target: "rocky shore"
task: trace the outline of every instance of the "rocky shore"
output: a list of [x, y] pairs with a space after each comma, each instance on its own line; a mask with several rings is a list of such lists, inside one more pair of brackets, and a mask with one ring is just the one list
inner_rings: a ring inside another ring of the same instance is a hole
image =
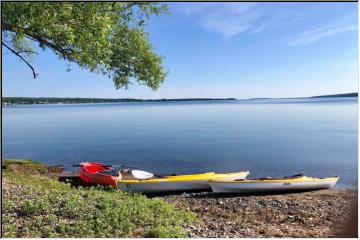
[[[185, 208], [196, 214], [197, 218], [193, 224], [184, 226], [187, 232], [188, 237], [220, 237], [224, 238], [259, 237], [357, 237], [357, 191], [342, 189], [335, 189], [305, 192], [258, 195], [254, 194], [240, 195], [219, 194], [208, 192], [153, 195], [148, 195], [149, 198], [159, 198], [181, 208]], [[29, 161], [21, 161], [13, 160], [2, 162], [2, 169], [11, 172], [26, 173], [26, 175], [37, 174], [57, 179], [61, 181], [70, 181], [74, 187], [80, 185], [75, 174], [62, 174], [63, 169], [49, 167]], [[3, 177], [2, 186], [4, 200], [23, 195], [18, 185], [10, 185]], [[65, 179], [59, 179], [59, 172]]]
[[186, 227], [189, 237], [262, 237], [357, 237], [357, 191], [341, 189], [334, 190], [325, 190], [297, 193], [266, 195], [224, 195], [212, 193], [187, 193], [158, 196], [160, 198], [176, 205], [184, 207], [190, 210], [196, 214], [198, 219], [195, 224]]

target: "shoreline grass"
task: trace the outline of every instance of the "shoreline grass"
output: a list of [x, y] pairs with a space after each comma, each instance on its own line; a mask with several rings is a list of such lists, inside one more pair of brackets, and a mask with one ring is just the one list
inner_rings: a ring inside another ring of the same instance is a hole
[[[150, 199], [143, 195], [130, 193], [112, 189], [98, 187], [84, 188], [75, 188], [66, 183], [62, 183], [44, 176], [38, 175], [24, 174], [39, 168], [39, 164], [29, 161], [13, 160], [9, 161], [3, 160], [2, 165], [3, 182], [2, 187], [2, 226], [2, 236], [15, 238], [22, 237], [130, 237], [186, 237], [186, 233], [183, 227], [195, 220], [195, 216], [192, 212], [177, 207], [158, 198]], [[22, 166], [16, 173], [8, 167], [15, 164]]]

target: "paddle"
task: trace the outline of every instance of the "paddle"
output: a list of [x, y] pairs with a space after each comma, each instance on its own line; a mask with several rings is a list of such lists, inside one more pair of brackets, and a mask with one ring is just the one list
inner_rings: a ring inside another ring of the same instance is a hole
[[[48, 167], [80, 167], [84, 165], [80, 164], [66, 165], [61, 164], [60, 165], [56, 165], [50, 166]], [[103, 164], [100, 166], [107, 167], [119, 167], [133, 169], [136, 167], [127, 166], [123, 165], [103, 165]]]
[[78, 167], [83, 166], [79, 164], [67, 165], [60, 164], [58, 165], [53, 165], [48, 167]]
[[[141, 179], [146, 179], [152, 177], [164, 177], [161, 175], [159, 175], [144, 171], [136, 170], [135, 169], [136, 167], [121, 165], [104, 165], [102, 164], [103, 167], [107, 167], [122, 168], [126, 168], [126, 170], [130, 171], [130, 170], [135, 170], [135, 173], [131, 173], [139, 176], [136, 176]], [[51, 166], [49, 167], [79, 167], [83, 166], [82, 164], [64, 165], [60, 164], [61, 165]], [[176, 174], [171, 174], [174, 175]]]

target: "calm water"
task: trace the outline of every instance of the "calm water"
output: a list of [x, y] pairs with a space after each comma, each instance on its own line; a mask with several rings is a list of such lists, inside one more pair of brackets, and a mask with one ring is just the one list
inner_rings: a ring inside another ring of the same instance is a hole
[[356, 187], [357, 180], [357, 98], [343, 98], [345, 99], [272, 100], [197, 102], [138, 103], [67, 105], [49, 105], [11, 106], [3, 108], [3, 158], [26, 158], [52, 165], [77, 163], [83, 160], [95, 160], [110, 164], [122, 164], [162, 174], [171, 173], [185, 173], [209, 171], [236, 171], [240, 169], [250, 169], [250, 177], [274, 176], [278, 177], [300, 173], [315, 176], [328, 176], [337, 175], [341, 177], [337, 187]]

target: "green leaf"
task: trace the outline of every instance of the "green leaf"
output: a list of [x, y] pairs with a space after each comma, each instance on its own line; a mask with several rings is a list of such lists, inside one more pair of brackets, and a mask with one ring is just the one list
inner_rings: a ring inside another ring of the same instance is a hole
[[49, 48], [62, 59], [76, 63], [81, 67], [97, 73], [112, 77], [116, 88], [127, 88], [134, 80], [155, 90], [164, 81], [166, 74], [163, 67], [163, 57], [155, 52], [148, 38], [148, 34], [145, 30], [146, 23], [151, 15], [158, 15], [167, 13], [167, 6], [159, 3], [145, 2], [136, 3], [110, 2], [65, 2], [61, 3], [45, 2], [4, 2], [2, 9], [2, 27], [3, 39], [12, 43], [12, 47], [17, 51], [31, 51], [33, 44], [37, 44], [43, 49]]

